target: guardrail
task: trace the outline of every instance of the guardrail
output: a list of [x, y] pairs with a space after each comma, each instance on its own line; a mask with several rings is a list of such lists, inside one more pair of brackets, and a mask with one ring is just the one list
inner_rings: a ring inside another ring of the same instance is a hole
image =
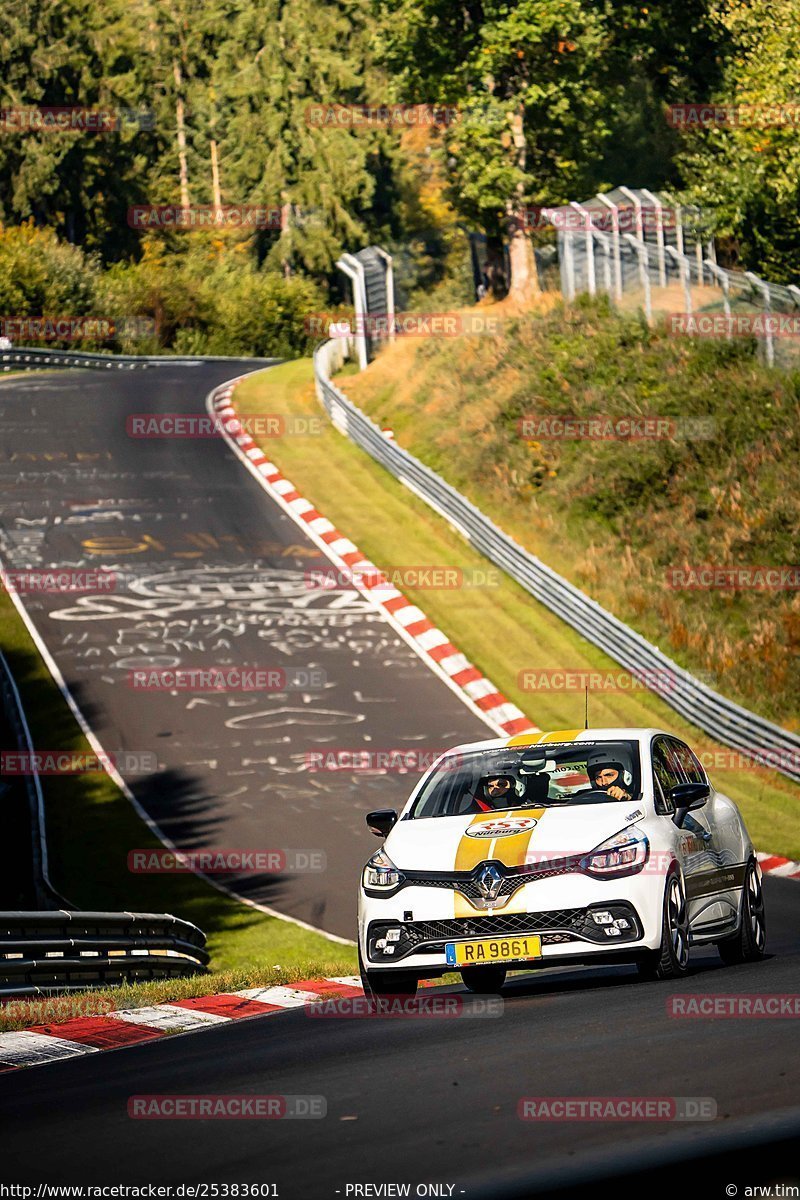
[[86, 912], [0, 912], [0, 996], [40, 994], [118, 985], [125, 982], [183, 977], [205, 972], [209, 957], [205, 947], [205, 935], [194, 925], [167, 914]]
[[719, 742], [800, 782], [800, 737], [730, 701], [699, 680], [512, 539], [436, 473], [390, 439], [331, 382], [330, 375], [340, 368], [351, 349], [346, 338], [326, 342], [313, 355], [317, 395], [335, 427], [369, 454], [402, 483], [447, 520], [452, 527], [521, 586], [619, 664], [646, 681], [669, 706]]
[[[0, 371], [7, 372], [16, 367], [29, 370], [51, 366], [57, 368], [102, 369], [144, 369], [161, 366], [188, 365], [204, 362], [209, 363], [219, 362], [224, 363], [243, 361], [247, 356], [242, 356], [116, 355], [88, 352], [67, 351], [42, 348], [22, 348], [0, 351]], [[247, 358], [254, 364], [270, 365], [280, 360], [273, 358]]]
[[[50, 880], [46, 836], [43, 794], [39, 774], [35, 771], [22, 777], [27, 794], [31, 837], [31, 873], [36, 903], [43, 908], [55, 904], [68, 906], [68, 902], [53, 886]], [[33, 757], [34, 748], [29, 728], [16, 684], [5, 656], [0, 651], [0, 704], [15, 736], [18, 749]]]

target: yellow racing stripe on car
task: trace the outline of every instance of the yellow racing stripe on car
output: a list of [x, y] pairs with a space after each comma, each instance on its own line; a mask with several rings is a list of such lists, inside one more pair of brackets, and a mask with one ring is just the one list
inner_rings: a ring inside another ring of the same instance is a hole
[[[482, 862], [490, 860], [500, 861], [507, 866], [519, 866], [525, 863], [531, 837], [535, 830], [534, 826], [519, 833], [495, 838], [477, 838], [468, 836], [467, 830], [462, 837], [456, 852], [455, 871], [470, 871]], [[493, 821], [518, 818], [532, 818], [538, 821], [545, 812], [544, 808], [525, 808], [511, 811], [498, 810], [477, 814], [468, 829]], [[456, 890], [454, 894], [454, 913], [455, 917], [474, 916], [481, 912]]]
[[512, 737], [506, 742], [506, 746], [522, 746], [556, 742], [568, 742], [576, 740], [579, 734], [584, 731], [580, 729], [554, 731], [536, 734], [519, 734]]

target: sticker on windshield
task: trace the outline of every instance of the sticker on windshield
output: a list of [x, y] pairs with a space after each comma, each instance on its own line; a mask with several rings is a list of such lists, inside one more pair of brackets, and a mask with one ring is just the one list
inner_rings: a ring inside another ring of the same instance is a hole
[[530, 831], [537, 825], [537, 819], [530, 817], [521, 817], [493, 820], [471, 826], [466, 831], [467, 836], [477, 838], [496, 838], [514, 835]]

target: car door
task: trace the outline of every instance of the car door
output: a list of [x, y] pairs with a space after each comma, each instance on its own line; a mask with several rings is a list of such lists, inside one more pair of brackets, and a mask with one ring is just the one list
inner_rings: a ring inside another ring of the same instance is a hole
[[732, 920], [737, 912], [741, 872], [736, 866], [738, 855], [736, 846], [731, 844], [729, 822], [725, 820], [725, 806], [709, 782], [704, 769], [688, 745], [676, 738], [668, 738], [669, 750], [685, 782], [704, 783], [710, 787], [710, 795], [704, 806], [688, 813], [682, 825], [681, 837], [687, 859], [691, 860], [692, 882], [687, 888], [690, 921], [696, 932]]
[[[707, 826], [693, 820], [695, 813], [688, 813], [682, 828], [675, 827], [675, 851], [683, 872], [690, 925], [702, 907], [696, 899], [703, 891], [703, 873], [708, 870], [708, 846], [711, 836]], [[683, 768], [673, 745], [673, 739], [663, 735], [654, 739], [652, 746], [653, 783], [656, 811], [672, 819], [676, 810], [670, 796], [672, 788], [678, 784], [688, 782]]]

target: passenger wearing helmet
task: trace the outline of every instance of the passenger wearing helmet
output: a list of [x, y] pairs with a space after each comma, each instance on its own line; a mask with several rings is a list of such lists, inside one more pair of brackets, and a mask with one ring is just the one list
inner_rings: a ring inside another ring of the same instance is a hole
[[629, 782], [629, 774], [625, 769], [623, 763], [613, 757], [613, 750], [594, 751], [589, 757], [587, 763], [587, 772], [594, 790], [604, 791], [612, 799], [629, 801], [633, 799], [631, 792], [624, 785]]

